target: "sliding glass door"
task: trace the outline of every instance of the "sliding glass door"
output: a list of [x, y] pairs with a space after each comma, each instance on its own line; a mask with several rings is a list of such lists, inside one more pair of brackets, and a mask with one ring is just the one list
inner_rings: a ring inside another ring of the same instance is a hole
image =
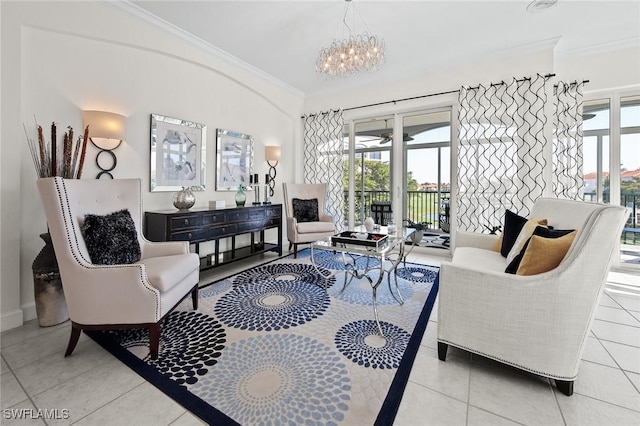
[[[350, 145], [348, 136], [345, 140], [345, 149], [343, 158], [345, 205], [353, 208], [353, 225], [361, 225], [366, 217], [371, 215], [371, 203], [390, 203], [391, 198], [392, 154], [394, 121], [392, 117], [384, 117], [354, 123], [354, 143]], [[349, 204], [349, 182], [353, 178], [353, 202]], [[349, 218], [349, 207], [346, 207], [345, 217]]]
[[630, 209], [631, 215], [623, 231], [621, 245], [621, 262], [625, 264], [640, 267], [640, 96], [622, 97], [620, 103], [620, 203]]
[[418, 223], [426, 227], [420, 246], [441, 248], [445, 249], [449, 247], [450, 217], [449, 205], [451, 196], [451, 109], [446, 109], [414, 114], [407, 114], [402, 117], [404, 166], [402, 175], [407, 177], [403, 183], [403, 217], [409, 222]]
[[620, 266], [636, 268], [640, 266], [640, 96], [614, 96], [608, 98], [585, 101], [583, 105], [583, 142], [584, 200], [592, 202], [618, 203], [630, 209], [631, 214], [621, 235], [619, 260]]

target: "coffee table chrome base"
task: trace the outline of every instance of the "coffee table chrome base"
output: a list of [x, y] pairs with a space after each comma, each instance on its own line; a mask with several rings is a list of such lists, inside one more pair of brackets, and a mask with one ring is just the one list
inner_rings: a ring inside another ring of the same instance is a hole
[[[374, 316], [380, 336], [385, 337], [380, 322], [377, 307], [377, 291], [386, 273], [389, 290], [392, 296], [400, 305], [405, 304], [398, 285], [397, 268], [400, 263], [406, 261], [405, 246], [404, 241], [414, 231], [411, 229], [397, 230], [402, 237], [392, 238], [388, 245], [379, 250], [369, 249], [362, 247], [354, 247], [343, 244], [331, 245], [330, 241], [320, 241], [311, 244], [311, 262], [319, 274], [326, 278], [332, 277], [339, 273], [344, 273], [344, 282], [340, 294], [344, 292], [354, 278], [367, 280], [372, 289], [372, 301]], [[314, 255], [314, 250], [322, 250], [340, 252], [345, 270], [324, 274], [318, 267]], [[357, 261], [362, 258], [366, 259], [364, 269], [358, 269]], [[378, 276], [374, 283], [371, 272], [378, 270]], [[372, 266], [371, 259], [378, 260], [378, 266]], [[391, 262], [386, 269], [385, 262]], [[395, 285], [391, 286], [393, 280]]]

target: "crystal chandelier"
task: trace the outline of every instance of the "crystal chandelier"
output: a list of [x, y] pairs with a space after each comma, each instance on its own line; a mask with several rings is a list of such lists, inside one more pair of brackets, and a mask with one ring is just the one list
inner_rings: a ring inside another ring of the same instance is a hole
[[346, 21], [348, 10], [352, 0], [345, 0], [346, 4], [343, 19], [343, 23], [349, 34], [349, 37], [340, 41], [334, 40], [329, 47], [320, 50], [316, 63], [316, 72], [322, 77], [330, 78], [350, 75], [365, 70], [372, 72], [377, 70], [379, 66], [385, 60], [385, 54], [384, 41], [376, 36], [366, 32], [353, 36], [351, 30]]

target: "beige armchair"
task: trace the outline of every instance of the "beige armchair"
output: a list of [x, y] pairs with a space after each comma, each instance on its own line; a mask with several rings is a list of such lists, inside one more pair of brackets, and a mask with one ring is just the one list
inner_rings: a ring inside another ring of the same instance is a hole
[[[73, 352], [82, 330], [95, 330], [137, 328], [147, 328], [149, 332], [151, 359], [157, 359], [159, 350], [160, 328], [163, 319], [191, 292], [194, 310], [198, 307], [199, 258], [197, 254], [190, 253], [187, 242], [151, 242], [146, 240], [141, 232], [142, 203], [140, 179], [96, 180], [74, 180], [57, 177], [39, 179], [37, 185], [44, 208], [59, 267], [72, 327], [71, 335], [65, 357]], [[139, 260], [129, 264], [93, 264], [82, 229], [86, 214], [107, 215], [127, 208], [136, 230], [128, 230], [134, 242], [136, 234], [140, 249]]]
[[448, 345], [454, 346], [541, 376], [554, 379], [559, 390], [568, 395], [573, 394], [573, 386], [591, 326], [609, 271], [611, 260], [629, 211], [625, 207], [557, 199], [541, 198], [534, 205], [530, 218], [544, 219], [557, 230], [578, 230], [573, 241], [558, 266], [548, 271], [531, 275], [516, 275], [504, 273], [508, 262], [494, 247], [498, 236], [460, 232], [456, 233], [456, 248], [451, 262], [441, 262], [438, 319], [438, 354], [440, 360], [445, 361]]
[[[333, 217], [325, 213], [326, 204], [327, 184], [297, 184], [283, 183], [283, 190], [285, 202], [285, 208], [287, 228], [287, 236], [290, 243], [289, 250], [294, 247], [294, 258], [297, 258], [297, 248], [298, 244], [310, 243], [335, 234], [335, 226]], [[317, 200], [317, 217], [307, 221], [306, 219], [300, 217], [300, 211], [294, 209], [294, 199], [301, 200]]]

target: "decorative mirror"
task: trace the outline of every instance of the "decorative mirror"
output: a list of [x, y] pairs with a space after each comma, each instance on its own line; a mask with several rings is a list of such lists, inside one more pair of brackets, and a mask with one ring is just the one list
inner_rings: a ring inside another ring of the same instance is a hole
[[247, 134], [221, 129], [217, 129], [217, 142], [216, 146], [217, 154], [217, 164], [216, 191], [236, 191], [239, 185], [250, 186], [250, 176], [252, 172], [253, 156], [253, 137]]
[[206, 155], [206, 125], [175, 118], [155, 114], [151, 114], [151, 127], [150, 186], [151, 192], [168, 191], [177, 191], [185, 187], [195, 190], [204, 190], [205, 186]]

